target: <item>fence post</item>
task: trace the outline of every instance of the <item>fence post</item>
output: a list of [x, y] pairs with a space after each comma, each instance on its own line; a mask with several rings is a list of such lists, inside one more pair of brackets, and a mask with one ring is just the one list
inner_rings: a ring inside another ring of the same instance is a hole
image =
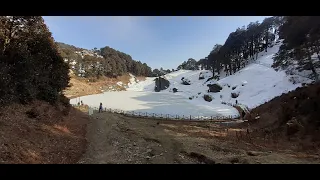
[[212, 115], [210, 119], [211, 121], [212, 119]]
[[140, 112], [138, 112], [138, 116], [140, 117]]
[[190, 121], [191, 119], [191, 114], [190, 116]]
[[146, 117], [149, 117], [147, 115], [147, 111], [146, 113]]

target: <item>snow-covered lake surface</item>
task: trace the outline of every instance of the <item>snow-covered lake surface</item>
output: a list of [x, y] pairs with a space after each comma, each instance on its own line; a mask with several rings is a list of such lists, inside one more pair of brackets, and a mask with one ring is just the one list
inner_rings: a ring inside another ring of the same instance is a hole
[[[238, 114], [236, 109], [227, 105], [224, 105], [219, 102], [217, 103], [210, 103], [205, 101], [201, 104], [194, 104], [188, 99], [183, 96], [177, 94], [169, 93], [149, 92], [127, 91], [121, 91], [119, 92], [106, 92], [102, 94], [85, 96], [80, 98], [84, 103], [90, 106], [95, 107], [99, 107], [100, 101], [103, 105], [103, 107], [122, 110], [127, 111], [132, 111], [152, 113], [161, 114], [166, 114], [183, 116], [203, 116], [208, 117], [215, 116], [237, 116]], [[71, 102], [72, 104], [76, 104], [79, 99], [72, 99]]]

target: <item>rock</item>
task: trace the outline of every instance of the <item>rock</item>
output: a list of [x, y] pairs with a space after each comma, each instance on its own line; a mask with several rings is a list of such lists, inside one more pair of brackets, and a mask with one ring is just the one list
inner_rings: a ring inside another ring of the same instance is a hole
[[242, 86], [244, 86], [249, 82], [246, 81], [242, 81]]
[[220, 92], [221, 89], [222, 91], [222, 87], [220, 85], [216, 84], [208, 84], [207, 87], [209, 87], [208, 93], [209, 92]]
[[287, 127], [286, 128], [286, 132], [288, 136], [292, 135], [298, 132], [298, 130], [299, 132], [302, 127], [303, 129], [303, 126], [299, 123], [295, 117], [294, 117], [286, 123]]
[[199, 75], [199, 80], [204, 79], [204, 76], [201, 71]]
[[255, 151], [249, 151], [248, 150], [247, 155], [252, 156], [257, 156], [261, 153], [259, 153]]
[[211, 102], [212, 101], [212, 97], [211, 96], [206, 94], [206, 95], [203, 96], [204, 100], [208, 102]]
[[129, 159], [126, 161], [130, 162], [133, 160]]
[[200, 93], [202, 92], [198, 92], [198, 95], [202, 94]]
[[211, 77], [207, 79], [206, 82], [207, 82], [214, 79], [214, 77]]
[[231, 95], [232, 98], [237, 98], [239, 95], [239, 93], [232, 92]]
[[181, 80], [182, 80], [182, 84], [185, 85], [191, 85], [191, 81], [188, 79], [183, 77]]
[[147, 158], [148, 160], [152, 158], [150, 156], [146, 156], [146, 160]]
[[136, 146], [136, 143], [134, 141], [133, 146]]
[[192, 100], [194, 98], [190, 97], [189, 96], [189, 100]]
[[232, 86], [232, 90], [236, 89], [237, 87], [238, 86], [234, 86], [233, 88]]
[[173, 90], [173, 93], [178, 92], [178, 89], [176, 88], [171, 89]]
[[170, 82], [168, 80], [161, 77], [159, 77], [155, 79], [155, 92], [161, 92], [159, 91], [164, 90], [168, 88], [170, 84]]

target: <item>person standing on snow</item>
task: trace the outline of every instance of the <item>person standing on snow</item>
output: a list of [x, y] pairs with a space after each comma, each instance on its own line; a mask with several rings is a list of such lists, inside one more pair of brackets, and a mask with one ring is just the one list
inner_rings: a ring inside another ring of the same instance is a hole
[[99, 109], [99, 113], [102, 112], [103, 106], [102, 108], [102, 103], [100, 103]]

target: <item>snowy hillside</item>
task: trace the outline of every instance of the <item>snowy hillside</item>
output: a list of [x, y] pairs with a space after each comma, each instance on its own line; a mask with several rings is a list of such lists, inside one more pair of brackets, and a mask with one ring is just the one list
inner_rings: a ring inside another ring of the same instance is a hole
[[[234, 74], [226, 77], [221, 76], [219, 81], [212, 80], [206, 83], [207, 79], [213, 75], [210, 71], [202, 71], [200, 70], [196, 71], [180, 70], [176, 72], [165, 75], [165, 78], [170, 81], [170, 88], [169, 88], [159, 93], [171, 92], [173, 88], [177, 88], [179, 92], [173, 94], [183, 96], [187, 99], [190, 97], [195, 97], [191, 100], [189, 100], [190, 103], [197, 104], [214, 105], [218, 103], [225, 102], [235, 104], [236, 100], [240, 103], [252, 108], [253, 108], [282, 94], [295, 89], [301, 85], [301, 83], [294, 84], [288, 80], [293, 76], [288, 75], [283, 71], [275, 71], [271, 66], [273, 62], [272, 58], [279, 48], [280, 44], [276, 44], [266, 52], [262, 52], [257, 55], [258, 59], [253, 62]], [[153, 78], [146, 79], [146, 81], [131, 85], [127, 90], [132, 91], [153, 91], [154, 87]], [[213, 84], [217, 83], [223, 87], [222, 91], [215, 93], [207, 92], [208, 89], [207, 84]], [[213, 98], [213, 102], [207, 102], [202, 98], [203, 94], [210, 94]], [[188, 79], [191, 81], [191, 85], [185, 85], [181, 84], [181, 78], [183, 77]], [[299, 77], [301, 82], [307, 83], [312, 81], [309, 78]], [[199, 80], [199, 75], [201, 71], [206, 75], [205, 79]], [[239, 94], [238, 98], [232, 98], [231, 93]]]

